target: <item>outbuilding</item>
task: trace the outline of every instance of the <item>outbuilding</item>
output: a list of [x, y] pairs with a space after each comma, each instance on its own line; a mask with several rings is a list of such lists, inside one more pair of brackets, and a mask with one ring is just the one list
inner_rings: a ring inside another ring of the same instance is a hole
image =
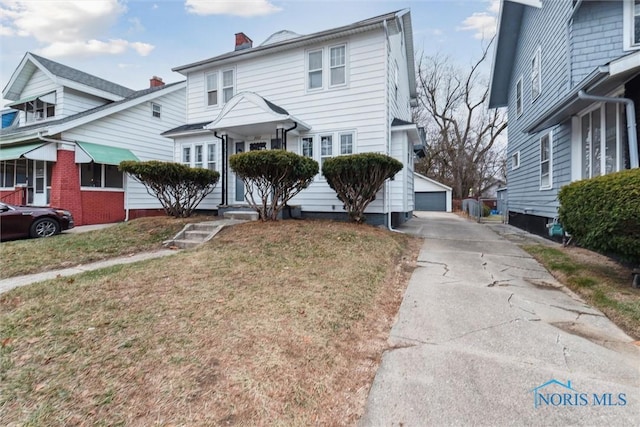
[[452, 212], [452, 188], [427, 177], [414, 172], [415, 211], [433, 211]]

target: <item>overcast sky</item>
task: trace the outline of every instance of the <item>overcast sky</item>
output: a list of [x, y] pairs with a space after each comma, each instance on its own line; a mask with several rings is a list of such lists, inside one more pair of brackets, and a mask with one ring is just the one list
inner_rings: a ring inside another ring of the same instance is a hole
[[171, 83], [185, 78], [179, 74], [172, 72], [171, 68], [221, 54], [234, 49], [234, 33], [245, 32], [257, 46], [275, 32], [286, 29], [301, 34], [307, 34], [343, 25], [404, 8], [411, 8], [416, 53], [423, 51], [428, 54], [440, 53], [450, 55], [462, 64], [467, 64], [480, 55], [483, 40], [494, 34], [499, 5], [499, 0], [424, 0], [412, 1], [390, 0], [111, 0], [56, 1], [34, 0], [0, 0], [0, 85], [4, 88], [24, 54], [29, 51], [131, 88], [140, 89], [148, 87], [150, 77], [156, 75]]

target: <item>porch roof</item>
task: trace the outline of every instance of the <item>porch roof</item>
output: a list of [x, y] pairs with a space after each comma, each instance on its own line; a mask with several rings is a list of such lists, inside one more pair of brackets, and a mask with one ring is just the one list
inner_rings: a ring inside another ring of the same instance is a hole
[[26, 144], [11, 146], [0, 146], [0, 161], [20, 159], [30, 152], [45, 144], [41, 142], [37, 143]]
[[273, 134], [276, 128], [283, 128], [290, 129], [295, 132], [311, 130], [311, 126], [292, 115], [285, 109], [252, 92], [241, 92], [234, 96], [225, 106], [214, 121], [204, 127], [204, 129], [220, 132], [224, 132], [245, 137]]
[[76, 150], [76, 163], [88, 163], [92, 162], [111, 165], [119, 165], [121, 161], [129, 160], [140, 161], [130, 150], [121, 148], [92, 143], [78, 141], [76, 144], [82, 150]]
[[40, 101], [42, 103], [55, 104], [55, 91], [23, 98], [5, 105], [7, 107], [19, 110], [24, 110], [28, 103], [36, 102]]

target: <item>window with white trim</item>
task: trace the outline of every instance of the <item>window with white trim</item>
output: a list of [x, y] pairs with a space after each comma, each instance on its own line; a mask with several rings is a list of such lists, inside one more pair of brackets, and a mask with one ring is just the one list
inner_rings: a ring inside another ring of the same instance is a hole
[[182, 149], [182, 163], [187, 165], [190, 166], [191, 164], [191, 146], [183, 146]]
[[523, 111], [523, 88], [522, 75], [518, 80], [516, 84], [516, 116], [518, 117], [522, 115]]
[[353, 152], [353, 133], [341, 133], [340, 136], [340, 153], [341, 155], [352, 154]]
[[333, 135], [324, 135], [320, 137], [320, 168], [322, 171], [322, 167], [324, 160], [333, 156]]
[[234, 70], [232, 69], [230, 70], [225, 70], [222, 75], [223, 101], [224, 103], [228, 102], [234, 95], [234, 84], [235, 86], [234, 77]]
[[331, 47], [329, 51], [330, 53], [330, 87], [343, 85], [346, 84], [346, 45], [341, 45], [339, 46]]
[[214, 106], [218, 105], [218, 73], [216, 72], [206, 74], [206, 98], [207, 106]]
[[540, 138], [540, 189], [548, 189], [552, 187], [552, 144], [551, 131]]
[[161, 105], [156, 103], [151, 103], [151, 107], [152, 117], [159, 118], [161, 118]]
[[84, 163], [80, 165], [80, 185], [83, 187], [106, 188], [112, 188], [123, 189], [123, 173], [119, 170], [117, 165], [100, 164], [98, 163], [91, 162], [89, 163]]
[[586, 179], [623, 170], [628, 167], [628, 155], [626, 142], [626, 128], [625, 105], [616, 103], [605, 103], [598, 106], [580, 117], [580, 142], [581, 178]]
[[321, 89], [323, 86], [323, 50], [321, 49], [307, 52], [307, 71], [308, 69], [307, 88], [310, 89]]
[[301, 140], [301, 146], [302, 156], [306, 157], [313, 158], [313, 145], [314, 141], [313, 137], [303, 137]]
[[210, 143], [208, 144], [207, 145], [207, 169], [212, 170], [216, 170], [217, 164], [217, 155], [216, 144], [214, 143]]
[[541, 93], [541, 49], [542, 48], [538, 47], [531, 61], [531, 94], [532, 102], [536, 100]]
[[623, 47], [625, 50], [638, 49], [640, 48], [640, 0], [624, 0], [623, 5]]
[[520, 166], [520, 151], [516, 151], [518, 152], [513, 153], [511, 159], [512, 166], [512, 170], [518, 169]]
[[203, 166], [203, 145], [201, 144], [196, 144], [194, 148], [194, 167], [198, 168], [202, 168]]

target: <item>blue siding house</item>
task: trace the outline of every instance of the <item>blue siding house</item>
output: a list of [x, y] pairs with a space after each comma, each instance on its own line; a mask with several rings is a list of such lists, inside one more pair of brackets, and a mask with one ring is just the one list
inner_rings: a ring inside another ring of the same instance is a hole
[[638, 138], [636, 124], [640, 105], [640, 0], [608, 1], [553, 0], [502, 0], [495, 55], [492, 72], [489, 104], [491, 108], [508, 107], [508, 144], [507, 199], [509, 223], [539, 234], [547, 233], [547, 227], [558, 215], [558, 189], [571, 182], [638, 166]]

